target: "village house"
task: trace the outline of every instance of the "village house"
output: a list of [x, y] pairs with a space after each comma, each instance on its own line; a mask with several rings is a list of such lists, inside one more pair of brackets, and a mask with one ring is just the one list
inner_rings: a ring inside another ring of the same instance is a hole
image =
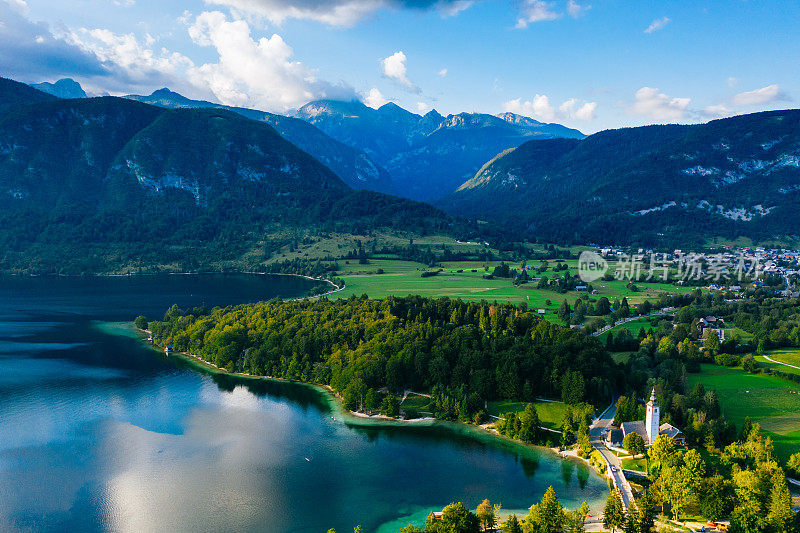
[[707, 316], [698, 320], [697, 327], [701, 338], [706, 339], [711, 331], [716, 331], [721, 342], [725, 340], [724, 322], [722, 318], [713, 316]]

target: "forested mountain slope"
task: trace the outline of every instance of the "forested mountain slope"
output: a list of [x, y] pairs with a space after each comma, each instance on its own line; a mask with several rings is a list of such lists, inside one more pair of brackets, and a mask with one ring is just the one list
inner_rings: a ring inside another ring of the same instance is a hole
[[333, 171], [348, 185], [353, 188], [370, 190], [392, 194], [396, 192], [388, 172], [376, 163], [363, 151], [338, 141], [307, 122], [299, 119], [251, 109], [226, 106], [205, 101], [189, 99], [166, 88], [158, 90], [147, 96], [129, 95], [126, 98], [162, 107], [175, 109], [190, 108], [210, 108], [227, 109], [251, 119], [269, 124], [285, 138], [314, 157]]
[[255, 268], [273, 251], [273, 235], [290, 230], [317, 227], [346, 232], [353, 228], [397, 227], [405, 231], [448, 231], [453, 220], [431, 206], [367, 191], [353, 191], [329, 169], [279, 135], [272, 127], [223, 109], [192, 109], [170, 110], [115, 97], [59, 100], [9, 80], [0, 85], [0, 105], [6, 109], [0, 118], [0, 270], [39, 272], [101, 272], [121, 269], [163, 267], [170, 270], [207, 267], [226, 260], [239, 260], [239, 265]]
[[760, 240], [796, 237], [800, 232], [796, 216], [800, 198], [800, 110], [789, 110], [750, 114], [697, 125], [651, 126], [604, 131], [580, 140], [547, 140], [530, 142], [496, 157], [452, 194], [437, 204], [450, 212], [495, 221], [507, 227], [559, 242], [642, 243], [700, 243], [713, 236], [734, 237], [745, 236]]
[[5, 78], [0, 77], [0, 114], [18, 105], [23, 104], [43, 102], [57, 99], [55, 97], [24, 84]]

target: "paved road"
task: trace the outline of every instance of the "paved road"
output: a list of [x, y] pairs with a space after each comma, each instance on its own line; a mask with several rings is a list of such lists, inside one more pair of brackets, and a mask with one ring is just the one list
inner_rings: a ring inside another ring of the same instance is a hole
[[602, 455], [608, 466], [608, 474], [614, 482], [614, 486], [618, 488], [622, 498], [624, 508], [627, 511], [633, 499], [632, 489], [624, 476], [621, 463], [618, 457], [605, 446], [602, 439], [604, 431], [612, 424], [614, 418], [616, 407], [614, 405], [593, 422], [590, 428], [590, 437], [591, 443], [598, 452]]

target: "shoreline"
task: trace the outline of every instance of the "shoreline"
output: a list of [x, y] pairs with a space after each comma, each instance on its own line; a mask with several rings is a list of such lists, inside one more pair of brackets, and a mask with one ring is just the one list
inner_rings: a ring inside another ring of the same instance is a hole
[[[562, 451], [557, 448], [528, 444], [508, 437], [497, 432], [492, 423], [477, 426], [471, 423], [456, 421], [439, 420], [433, 417], [427, 417], [415, 419], [406, 419], [394, 418], [383, 415], [369, 415], [365, 413], [350, 411], [344, 408], [341, 398], [332, 387], [328, 385], [299, 381], [269, 376], [262, 376], [239, 372], [228, 372], [194, 354], [172, 351], [167, 357], [176, 356], [191, 364], [197, 365], [210, 373], [229, 376], [246, 380], [264, 380], [283, 383], [289, 383], [314, 389], [322, 394], [332, 412], [341, 416], [344, 423], [357, 426], [378, 425], [388, 427], [394, 426], [417, 427], [440, 425], [468, 431], [484, 437], [490, 437], [497, 442], [530, 452], [547, 453], [557, 456], [560, 460], [582, 462], [593, 472], [606, 481], [606, 476], [594, 468], [589, 461], [578, 456], [576, 452]], [[155, 351], [164, 354], [163, 350], [141, 337], [144, 332], [149, 334], [149, 330], [140, 330], [131, 323], [126, 321], [127, 326], [134, 331], [143, 343]]]
[[170, 271], [120, 274], [114, 273], [65, 274], [52, 273], [48, 274], [23, 274], [7, 272], [0, 272], [0, 277], [7, 276], [22, 278], [126, 278], [165, 275], [184, 276], [235, 275], [278, 276], [302, 278], [321, 283], [327, 283], [332, 289], [323, 293], [311, 296], [309, 295], [285, 299], [287, 301], [297, 301], [306, 299], [313, 300], [339, 292], [346, 288], [346, 282], [340, 286], [329, 279], [293, 273], [280, 273], [248, 271], [240, 271], [198, 271], [194, 272], [180, 271], [174, 272]]

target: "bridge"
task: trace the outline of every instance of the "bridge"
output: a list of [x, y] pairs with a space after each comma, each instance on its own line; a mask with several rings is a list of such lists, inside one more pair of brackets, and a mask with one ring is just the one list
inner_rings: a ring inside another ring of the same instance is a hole
[[619, 458], [603, 444], [603, 434], [611, 425], [613, 421], [616, 408], [613, 402], [612, 405], [603, 413], [599, 417], [595, 419], [590, 427], [590, 440], [592, 445], [602, 457], [606, 464], [607, 474], [611, 479], [615, 488], [618, 490], [621, 497], [624, 510], [627, 514], [631, 504], [635, 501], [631, 486], [625, 477]]

